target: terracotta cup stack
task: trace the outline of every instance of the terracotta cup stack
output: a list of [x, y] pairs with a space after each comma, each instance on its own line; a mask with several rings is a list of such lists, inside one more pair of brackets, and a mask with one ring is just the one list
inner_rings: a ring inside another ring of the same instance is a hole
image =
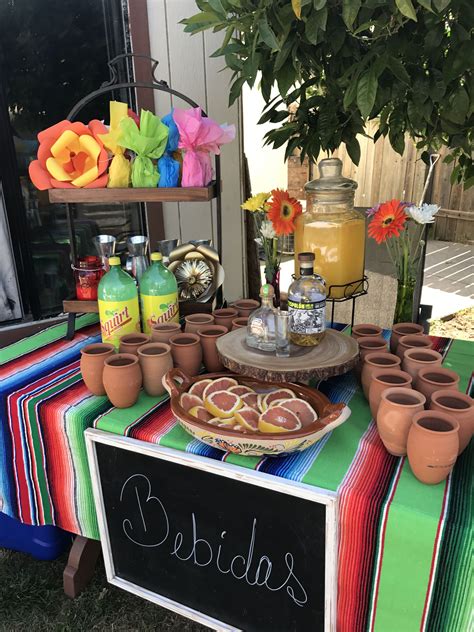
[[451, 471], [458, 455], [465, 449], [474, 433], [474, 400], [466, 394], [458, 392], [459, 377], [454, 371], [442, 367], [442, 355], [433, 349], [433, 341], [424, 334], [422, 326], [414, 323], [401, 323], [394, 326], [390, 342], [390, 354], [386, 348], [376, 326], [365, 324], [354, 327], [352, 334], [359, 342], [362, 368], [361, 375], [362, 387], [377, 425], [380, 437], [388, 452], [396, 456], [407, 455], [413, 474], [423, 483], [436, 484], [445, 479]]
[[151, 396], [162, 396], [165, 392], [165, 388], [162, 383], [163, 376], [173, 367], [173, 362], [170, 345], [158, 342], [150, 342], [138, 348], [138, 356], [143, 378], [143, 384], [145, 392]]

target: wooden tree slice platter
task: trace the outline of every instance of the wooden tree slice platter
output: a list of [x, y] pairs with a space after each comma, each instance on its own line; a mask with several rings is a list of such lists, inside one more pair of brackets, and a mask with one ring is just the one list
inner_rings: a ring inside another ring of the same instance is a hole
[[239, 328], [217, 339], [217, 351], [224, 366], [233, 372], [265, 381], [286, 382], [307, 382], [312, 379], [324, 379], [346, 373], [358, 363], [359, 357], [359, 348], [357, 342], [352, 338], [332, 329], [327, 329], [324, 338], [317, 347], [303, 347], [291, 345], [289, 358], [276, 357], [275, 353], [259, 351], [248, 346], [245, 341], [247, 332], [246, 328]]

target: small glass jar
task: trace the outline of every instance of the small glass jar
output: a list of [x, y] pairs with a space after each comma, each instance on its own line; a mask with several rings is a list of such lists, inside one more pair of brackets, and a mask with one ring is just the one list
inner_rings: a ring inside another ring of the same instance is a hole
[[104, 270], [101, 258], [96, 256], [87, 256], [77, 260], [77, 265], [72, 267], [74, 272], [76, 291], [76, 296], [78, 300], [97, 300], [97, 294], [99, 282], [104, 273]]
[[275, 293], [273, 286], [269, 284], [262, 285], [260, 293], [261, 301], [261, 306], [250, 314], [248, 321], [247, 328], [246, 342], [248, 346], [263, 351], [275, 351], [276, 347], [276, 342], [275, 319], [276, 311], [273, 305], [273, 301]]
[[315, 254], [315, 272], [325, 279], [329, 298], [337, 298], [350, 297], [360, 286], [357, 282], [364, 277], [366, 223], [362, 214], [354, 210], [354, 197], [357, 186], [356, 182], [342, 176], [342, 161], [336, 157], [320, 161], [319, 166], [320, 178], [305, 184], [306, 200], [306, 212], [298, 216], [295, 223], [295, 273], [298, 274], [298, 253], [310, 251]]

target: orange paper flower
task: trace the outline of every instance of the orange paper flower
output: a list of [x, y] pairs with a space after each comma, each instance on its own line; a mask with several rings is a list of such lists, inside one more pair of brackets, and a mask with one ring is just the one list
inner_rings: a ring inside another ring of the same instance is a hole
[[272, 199], [267, 214], [273, 225], [273, 227], [277, 235], [287, 235], [293, 233], [295, 229], [294, 222], [297, 216], [302, 213], [302, 206], [296, 199], [289, 196], [288, 192], [278, 189], [272, 190]]
[[41, 190], [52, 188], [98, 188], [106, 186], [108, 179], [106, 171], [108, 164], [108, 156], [98, 135], [107, 133], [107, 129], [99, 120], [93, 120], [88, 125], [78, 122], [72, 122], [64, 120], [38, 134], [39, 146], [36, 160], [29, 164], [29, 175], [34, 185]]
[[398, 237], [405, 226], [405, 223], [408, 218], [404, 210], [405, 205], [398, 200], [394, 199], [381, 205], [373, 216], [368, 228], [368, 235], [373, 238], [379, 244], [383, 243], [389, 238], [394, 236]]

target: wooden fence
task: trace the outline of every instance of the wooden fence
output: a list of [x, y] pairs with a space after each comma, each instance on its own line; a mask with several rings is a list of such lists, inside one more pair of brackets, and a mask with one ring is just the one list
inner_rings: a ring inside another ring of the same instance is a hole
[[[357, 181], [359, 185], [355, 197], [355, 206], [371, 207], [381, 201], [397, 198], [418, 203], [422, 193], [428, 168], [421, 159], [412, 141], [407, 137], [404, 155], [400, 156], [392, 148], [387, 138], [381, 138], [375, 143], [369, 138], [362, 135], [359, 139], [361, 150], [360, 166], [353, 165], [343, 144], [334, 154], [343, 161], [343, 174]], [[431, 193], [424, 201], [440, 204], [441, 208], [437, 216], [433, 235], [437, 239], [462, 243], [474, 243], [474, 186], [464, 192], [462, 185], [450, 185], [452, 165], [441, 162], [448, 151], [442, 150], [440, 159], [435, 166], [432, 178]], [[318, 176], [316, 167], [308, 164], [307, 159], [301, 166], [299, 156], [291, 156], [288, 163], [288, 187], [292, 195], [301, 199], [304, 197], [303, 187], [305, 182]], [[368, 133], [372, 134], [375, 130], [375, 126], [369, 128]], [[318, 159], [327, 157], [322, 153]]]

